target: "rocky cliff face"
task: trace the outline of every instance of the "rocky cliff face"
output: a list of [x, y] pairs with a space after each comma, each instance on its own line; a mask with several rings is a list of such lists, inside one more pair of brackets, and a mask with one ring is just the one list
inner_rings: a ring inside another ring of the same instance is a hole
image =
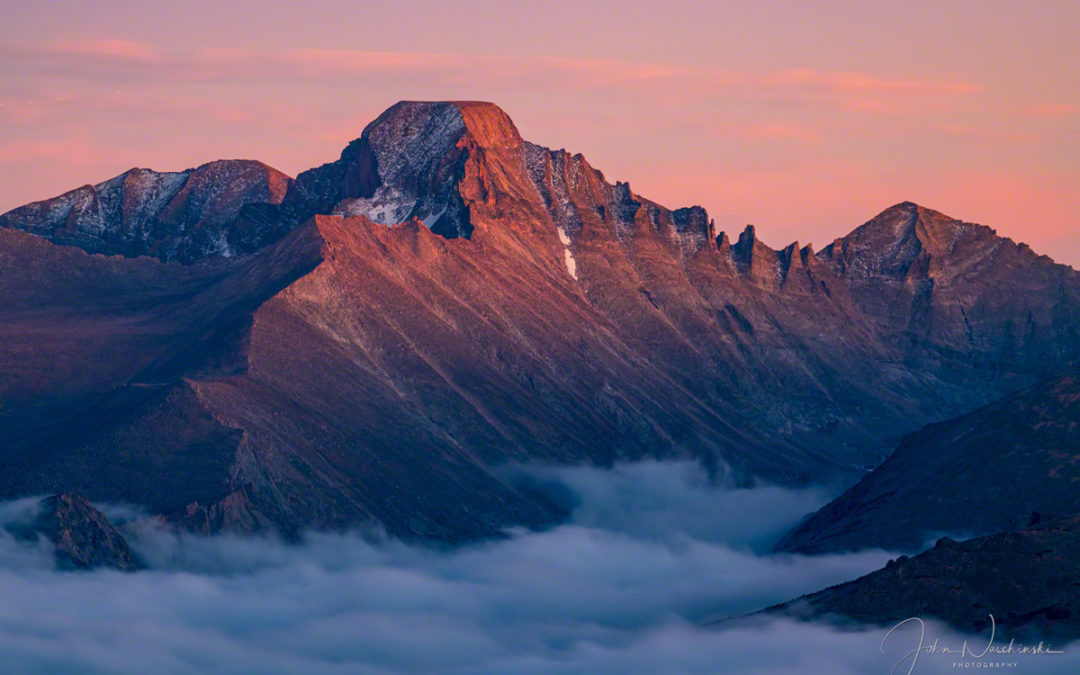
[[437, 234], [450, 238], [470, 236], [473, 230], [470, 206], [490, 203], [499, 195], [537, 202], [535, 188], [524, 174], [524, 142], [510, 118], [499, 107], [483, 102], [431, 102], [403, 101], [390, 108], [365, 129], [361, 137], [348, 145], [338, 160], [300, 174], [279, 208], [250, 209], [266, 220], [296, 225], [315, 215], [363, 216], [379, 224], [392, 225], [416, 219]]
[[[525, 142], [504, 112], [492, 104], [402, 102], [381, 115], [335, 161], [299, 175], [278, 203], [241, 201], [225, 238], [249, 255], [228, 258], [204, 248], [187, 266], [96, 256], [0, 228], [0, 335], [3, 339], [0, 432], [13, 440], [0, 455], [0, 495], [75, 490], [92, 498], [134, 501], [197, 529], [337, 527], [375, 521], [395, 534], [456, 540], [495, 534], [507, 525], [551, 523], [559, 511], [506, 482], [499, 468], [510, 461], [609, 462], [646, 457], [697, 457], [714, 471], [784, 483], [850, 481], [884, 457], [900, 436], [931, 422], [962, 414], [1032, 382], [1079, 356], [1080, 275], [982, 229], [906, 203], [892, 208], [820, 253], [796, 244], [773, 251], [749, 227], [732, 243], [699, 206], [669, 210], [606, 178], [581, 156]], [[8, 217], [5, 225], [33, 231], [36, 221]]]
[[210, 256], [228, 257], [248, 253], [281, 234], [276, 232], [261, 237], [248, 231], [241, 239], [241, 228], [235, 228], [244, 205], [255, 203], [276, 203], [282, 200], [291, 181], [287, 176], [259, 162], [240, 160], [222, 160], [182, 172], [160, 173], [146, 169], [135, 168], [98, 185], [87, 185], [49, 200], [31, 203], [0, 216], [0, 227], [19, 229], [47, 238], [57, 244], [77, 246], [91, 252], [129, 256], [147, 255], [187, 263]]

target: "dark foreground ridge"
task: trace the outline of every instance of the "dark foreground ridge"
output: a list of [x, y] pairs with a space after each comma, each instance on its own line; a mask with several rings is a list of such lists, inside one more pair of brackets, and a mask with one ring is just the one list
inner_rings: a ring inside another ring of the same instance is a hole
[[1080, 382], [1075, 371], [1037, 384], [969, 414], [929, 426], [904, 438], [895, 453], [846, 492], [814, 514], [780, 542], [780, 550], [817, 554], [878, 546], [893, 550], [916, 550], [937, 533], [981, 534], [1018, 529], [1080, 513]]
[[767, 615], [846, 623], [875, 624], [889, 627], [910, 617], [940, 619], [963, 631], [989, 637], [991, 628], [989, 615], [993, 615], [999, 634], [1024, 639], [1055, 639], [1059, 646], [1080, 636], [1080, 516], [1021, 531], [997, 534], [959, 542], [944, 537], [930, 550], [911, 558], [904, 556], [891, 562], [884, 568], [846, 584], [841, 584], [763, 611]]

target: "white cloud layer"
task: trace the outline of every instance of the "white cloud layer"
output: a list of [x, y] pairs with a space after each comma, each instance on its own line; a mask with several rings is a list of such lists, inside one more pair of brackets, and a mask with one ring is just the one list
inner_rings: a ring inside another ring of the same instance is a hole
[[[884, 552], [812, 557], [764, 554], [783, 530], [827, 498], [822, 494], [769, 487], [741, 490], [712, 487], [693, 465], [644, 463], [614, 469], [532, 469], [530, 478], [575, 506], [571, 523], [543, 533], [515, 531], [506, 539], [447, 551], [347, 535], [311, 534], [297, 547], [263, 539], [178, 537], [143, 527], [133, 544], [152, 569], [130, 575], [116, 572], [59, 573], [52, 570], [49, 550], [0, 536], [0, 659], [3, 672], [158, 673], [230, 672], [243, 673], [888, 673], [913, 634], [905, 633], [884, 656], [879, 652], [882, 630], [841, 632], [822, 626], [780, 622], [721, 630], [700, 627], [706, 618], [740, 614], [860, 575], [882, 565], [890, 555]], [[1080, 662], [1068, 654], [1059, 658], [1024, 661], [1024, 672], [1071, 672]], [[0, 505], [0, 522], [9, 523], [26, 517], [28, 501]], [[954, 672], [951, 661], [922, 657], [915, 672]], [[112, 507], [109, 516], [131, 520], [133, 511]], [[939, 626], [928, 629], [951, 639]]]

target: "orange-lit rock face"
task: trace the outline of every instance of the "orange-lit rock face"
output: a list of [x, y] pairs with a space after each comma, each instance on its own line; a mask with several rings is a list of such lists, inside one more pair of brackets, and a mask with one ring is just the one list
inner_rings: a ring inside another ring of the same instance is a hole
[[[623, 458], [693, 456], [715, 469], [782, 482], [850, 477], [881, 459], [904, 432], [981, 406], [1077, 358], [1080, 343], [1080, 281], [1075, 273], [982, 229], [906, 203], [888, 210], [818, 254], [795, 245], [775, 252], [747, 229], [733, 245], [699, 207], [669, 210], [606, 178], [581, 156], [524, 142], [507, 116], [493, 104], [403, 102], [386, 111], [332, 162], [287, 179], [264, 180], [266, 198], [230, 171], [182, 178], [191, 188], [149, 189], [166, 178], [147, 179], [124, 213], [152, 214], [149, 241], [193, 244], [193, 232], [221, 233], [237, 257], [226, 258], [214, 247], [191, 248], [190, 266], [94, 255], [5, 228], [0, 234], [0, 321], [1, 433], [12, 440], [0, 454], [0, 495], [71, 491], [95, 499], [138, 501], [198, 529], [340, 526], [376, 520], [396, 534], [457, 540], [493, 534], [511, 523], [550, 523], [558, 510], [505, 482], [496, 469], [509, 460], [606, 463]], [[70, 242], [48, 215], [72, 200], [67, 196], [4, 215], [4, 224]], [[69, 219], [92, 238], [73, 242], [95, 252], [137, 217]], [[179, 228], [207, 209], [227, 223]]]
[[417, 218], [437, 233], [450, 237], [470, 237], [474, 227], [468, 211], [474, 206], [493, 207], [499, 197], [535, 201], [535, 190], [524, 171], [524, 144], [508, 115], [492, 104], [472, 102], [458, 103], [399, 102], [370, 124], [359, 139], [348, 147], [338, 162], [301, 174], [293, 201], [298, 205], [292, 219], [299, 221], [317, 212], [348, 216], [361, 214], [376, 222], [389, 225]]
[[467, 101], [450, 104], [456, 106], [470, 135], [480, 147], [490, 150], [512, 150], [522, 147], [523, 141], [516, 127], [508, 115], [500, 108], [494, 104], [486, 102]]

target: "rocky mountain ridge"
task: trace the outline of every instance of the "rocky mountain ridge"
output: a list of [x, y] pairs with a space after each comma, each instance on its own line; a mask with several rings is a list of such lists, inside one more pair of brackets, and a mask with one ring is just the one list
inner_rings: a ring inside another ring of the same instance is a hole
[[[140, 253], [187, 250], [185, 265], [86, 254], [21, 232], [44, 234], [57, 243], [74, 243], [27, 207], [0, 217], [0, 331], [3, 337], [0, 430], [12, 441], [0, 455], [0, 495], [74, 491], [93, 499], [136, 502], [196, 530], [297, 530], [374, 523], [398, 536], [458, 540], [493, 535], [512, 524], [542, 525], [561, 518], [558, 509], [505, 478], [499, 467], [521, 461], [604, 464], [647, 457], [693, 457], [741, 482], [850, 482], [882, 459], [904, 433], [969, 411], [1055, 372], [1080, 354], [1080, 275], [984, 229], [909, 203], [898, 204], [818, 253], [796, 244], [773, 251], [748, 226], [733, 244], [699, 206], [670, 210], [606, 179], [581, 156], [525, 142], [505, 113], [490, 103], [401, 102], [379, 117], [335, 161], [301, 174], [264, 201], [238, 197], [208, 231], [223, 232], [230, 249], [192, 244], [199, 227], [168, 230]], [[210, 192], [226, 195], [246, 181], [230, 179]], [[82, 248], [102, 251], [100, 236]]]
[[240, 213], [247, 204], [280, 203], [292, 181], [285, 175], [260, 162], [244, 160], [218, 160], [185, 171], [160, 173], [147, 169], [134, 168], [96, 185], [87, 185], [54, 198], [25, 205], [0, 216], [0, 227], [18, 229], [47, 238], [55, 243], [78, 246], [90, 252], [131, 256], [145, 255], [188, 263], [210, 256], [230, 257], [247, 253], [270, 241], [258, 238], [253, 242], [241, 240]]

